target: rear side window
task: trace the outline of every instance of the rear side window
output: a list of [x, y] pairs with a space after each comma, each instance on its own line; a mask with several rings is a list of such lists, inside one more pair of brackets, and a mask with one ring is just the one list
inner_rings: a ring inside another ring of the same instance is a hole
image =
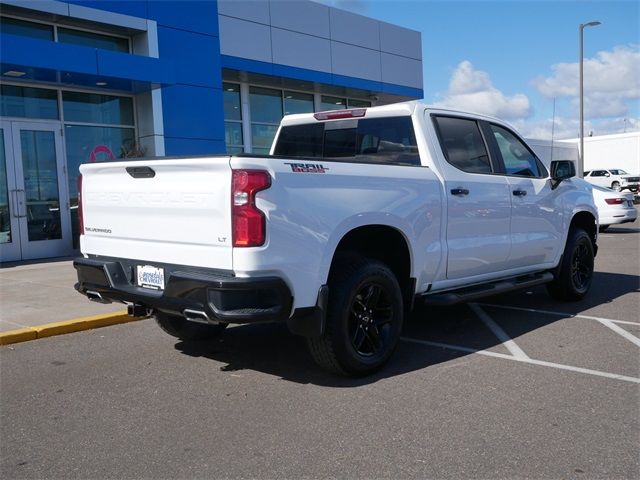
[[492, 170], [488, 153], [477, 122], [473, 120], [467, 119], [448, 117], [434, 117], [438, 130], [443, 151], [448, 162], [455, 167], [463, 171], [471, 173], [492, 173]]
[[291, 157], [312, 157], [349, 162], [409, 165], [421, 165], [413, 126], [410, 116], [366, 119], [359, 119], [290, 126], [282, 128], [274, 151], [275, 155]]

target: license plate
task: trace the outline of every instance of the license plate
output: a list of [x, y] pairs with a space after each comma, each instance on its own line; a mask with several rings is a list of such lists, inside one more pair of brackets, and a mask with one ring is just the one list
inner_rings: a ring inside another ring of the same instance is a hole
[[633, 201], [629, 200], [627, 200], [628, 207], [633, 207], [634, 205], [633, 206]]
[[150, 288], [160, 290], [164, 290], [164, 270], [163, 268], [147, 265], [139, 265], [137, 268], [137, 282], [140, 287]]

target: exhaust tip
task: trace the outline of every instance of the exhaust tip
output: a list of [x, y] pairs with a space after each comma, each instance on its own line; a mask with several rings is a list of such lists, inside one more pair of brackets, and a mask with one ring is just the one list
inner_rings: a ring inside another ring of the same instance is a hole
[[199, 311], [190, 309], [184, 309], [183, 314], [186, 320], [198, 323], [209, 324], [218, 324], [219, 322], [210, 318], [204, 311]]
[[113, 303], [108, 299], [104, 299], [100, 293], [95, 291], [88, 291], [90, 290], [86, 291], [86, 296], [87, 296], [89, 300], [99, 303], [104, 304], [108, 304]]

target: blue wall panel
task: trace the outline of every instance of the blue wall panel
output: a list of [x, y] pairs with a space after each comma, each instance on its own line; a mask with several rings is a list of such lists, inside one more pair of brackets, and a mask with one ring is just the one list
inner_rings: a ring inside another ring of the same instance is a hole
[[108, 0], [67, 0], [67, 3], [70, 3], [96, 9], [103, 10], [143, 18], [148, 18], [148, 4], [147, 0], [112, 1]]
[[180, 84], [201, 86], [221, 88], [221, 72], [219, 42], [217, 37], [159, 26], [158, 31], [160, 54], [162, 58], [171, 58], [175, 68], [176, 81]]
[[164, 0], [149, 0], [149, 18], [156, 20], [159, 25], [167, 26], [187, 31], [196, 32], [215, 36], [219, 35], [218, 29], [217, 6], [217, 1], [186, 1]]
[[165, 136], [169, 137], [214, 140], [224, 140], [223, 110], [221, 110], [222, 100], [222, 90], [218, 89], [183, 85], [176, 85], [162, 89]]
[[165, 151], [166, 155], [189, 155], [214, 154], [220, 154], [225, 152], [226, 148], [224, 140], [204, 140], [179, 138], [165, 137]]

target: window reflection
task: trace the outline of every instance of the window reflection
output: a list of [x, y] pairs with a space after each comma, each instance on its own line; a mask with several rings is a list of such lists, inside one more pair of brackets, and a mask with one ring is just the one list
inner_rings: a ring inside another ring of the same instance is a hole
[[74, 248], [78, 248], [78, 237], [79, 233], [77, 213], [78, 198], [77, 185], [80, 164], [86, 163], [116, 160], [125, 156], [125, 153], [135, 146], [135, 130], [131, 128], [105, 127], [90, 126], [65, 125], [65, 136], [67, 156], [69, 197], [71, 212], [72, 229], [74, 241]]
[[45, 131], [21, 130], [20, 135], [22, 160], [26, 201], [26, 210], [29, 241], [49, 240], [62, 238], [60, 215], [60, 209], [57, 168], [54, 132]]
[[38, 119], [58, 119], [59, 117], [57, 94], [55, 90], [28, 87], [21, 87], [9, 85], [0, 85], [0, 115], [8, 117], [33, 118]]
[[11, 228], [11, 222], [9, 206], [8, 184], [6, 162], [4, 135], [3, 129], [0, 129], [0, 243], [12, 243]]

